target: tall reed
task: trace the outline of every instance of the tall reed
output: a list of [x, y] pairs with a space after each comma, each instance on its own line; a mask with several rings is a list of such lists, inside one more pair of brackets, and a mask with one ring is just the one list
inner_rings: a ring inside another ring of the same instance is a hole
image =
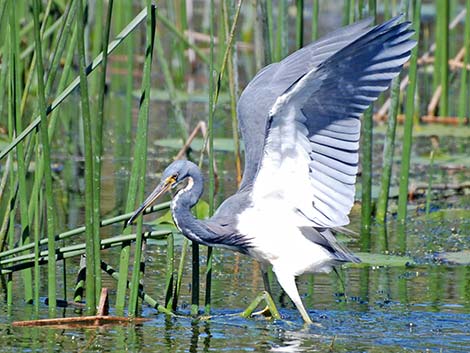
[[[10, 3], [10, 70], [11, 100], [15, 135], [22, 133], [22, 116], [20, 111], [21, 81], [19, 69], [20, 68], [18, 28], [19, 28], [14, 4]], [[16, 154], [18, 186], [18, 192], [21, 221], [21, 232], [20, 243], [30, 243], [30, 224], [27, 211], [28, 207], [28, 200], [26, 180], [26, 169], [24, 143], [19, 143], [16, 149]], [[28, 269], [22, 272], [24, 283], [24, 298], [26, 303], [31, 303], [33, 299], [32, 286], [32, 272]]]
[[[214, 71], [214, 21], [215, 23], [214, 14], [214, 0], [211, 0], [210, 5], [210, 51], [209, 60], [210, 58], [208, 81], [209, 79], [209, 89], [208, 91], [209, 95], [208, 138], [209, 153], [208, 157], [209, 165], [209, 216], [213, 216], [214, 208], [215, 180], [214, 169], [214, 119], [215, 105], [214, 94], [216, 94], [215, 89], [215, 84], [219, 85], [221, 82], [215, 82]], [[212, 272], [213, 254], [213, 247], [208, 247], [207, 252], [206, 275], [205, 300], [204, 309], [206, 314], [210, 314], [211, 302]]]
[[[392, 80], [390, 91], [390, 98], [391, 100], [387, 123], [387, 129], [385, 137], [383, 153], [383, 157], [382, 174], [379, 194], [377, 202], [376, 217], [377, 222], [382, 225], [381, 232], [379, 232], [380, 239], [378, 239], [379, 251], [384, 251], [388, 249], [388, 242], [385, 224], [387, 214], [390, 189], [390, 184], [392, 175], [393, 159], [395, 147], [395, 139], [397, 123], [397, 119], [399, 110], [400, 92], [400, 77], [397, 77]], [[408, 7], [402, 3], [402, 7], [401, 11]]]
[[319, 10], [319, 0], [312, 0], [312, 20], [311, 39], [315, 41], [318, 37], [318, 30]]
[[[407, 213], [408, 190], [411, 153], [413, 126], [413, 119], [415, 111], [415, 95], [417, 84], [417, 71], [418, 45], [412, 49], [409, 70], [409, 83], [407, 89], [406, 96], [405, 117], [400, 171], [398, 209], [397, 219], [402, 228], [400, 233], [401, 239], [400, 244], [400, 251], [406, 251], [406, 244], [404, 240], [405, 232], [405, 225]], [[420, 28], [421, 0], [413, 0], [413, 18], [412, 23], [415, 31], [414, 38], [418, 40], [420, 32]]]
[[[40, 116], [40, 122], [39, 126], [40, 132], [40, 137], [42, 148], [42, 155], [44, 167], [44, 175], [46, 199], [46, 213], [47, 221], [48, 249], [51, 254], [55, 249], [55, 236], [56, 222], [52, 184], [51, 161], [47, 119], [45, 90], [43, 78], [44, 78], [44, 73], [42, 49], [39, 20], [40, 4], [40, 0], [33, 0], [34, 33], [35, 43], [36, 58], [39, 106]], [[49, 309], [50, 315], [54, 315], [56, 311], [56, 267], [55, 258], [52, 258], [48, 263], [48, 287]]]
[[304, 35], [303, 37], [304, 29], [304, 0], [296, 0], [296, 48], [302, 48], [304, 44]]
[[449, 67], [448, 63], [449, 57], [449, 7], [450, 5], [448, 0], [437, 0], [438, 9], [437, 10], [436, 15], [439, 19], [437, 22], [436, 32], [439, 33], [437, 40], [436, 54], [438, 55], [440, 84], [441, 90], [441, 95], [439, 109], [439, 116], [449, 116]]
[[376, 219], [379, 223], [385, 224], [388, 205], [388, 201], [390, 189], [390, 185], [393, 163], [393, 157], [395, 146], [395, 138], [400, 95], [400, 78], [397, 77], [393, 79], [391, 87], [391, 103], [387, 123], [387, 130], [385, 138], [383, 154], [383, 166], [380, 190], [377, 202]]
[[[102, 65], [100, 74], [97, 78], [98, 92], [96, 120], [94, 119], [93, 129], [94, 133], [93, 138], [94, 143], [93, 156], [93, 185], [94, 189], [93, 198], [93, 213], [94, 255], [95, 295], [97, 299], [101, 294], [101, 267], [100, 240], [101, 200], [101, 177], [103, 145], [103, 125], [105, 105], [106, 80], [108, 57], [107, 48], [109, 44], [109, 36], [110, 32], [113, 7], [113, 0], [110, 0], [107, 7], [106, 20], [104, 27], [104, 31], [101, 31], [102, 24], [100, 19], [96, 27], [100, 29], [95, 33], [101, 37], [99, 41], [101, 44], [101, 49], [98, 45], [97, 51], [101, 50], [103, 57]], [[102, 2], [98, 13], [98, 17], [102, 17], [102, 8], [103, 4]]]
[[[468, 99], [469, 95], [468, 74], [468, 70], [466, 69], [470, 63], [470, 0], [466, 0], [466, 12], [464, 33], [464, 48], [465, 52], [464, 57], [464, 67], [461, 71], [461, 75], [460, 90], [459, 98], [458, 115], [460, 118], [460, 122], [463, 123], [464, 119], [468, 113]], [[468, 116], [470, 120], [470, 115], [468, 115]]]
[[287, 20], [288, 16], [287, 15], [287, 4], [286, 0], [279, 0], [278, 3], [276, 36], [276, 40], [274, 61], [279, 61], [287, 55], [288, 51], [288, 33]]
[[[372, 176], [373, 172], [372, 168], [373, 128], [373, 107], [371, 106], [364, 112], [362, 120], [362, 141], [361, 154], [362, 158], [361, 191], [361, 251], [367, 251], [370, 249], [370, 235], [372, 219]], [[361, 17], [368, 15], [374, 18], [375, 22], [375, 1], [371, 0], [368, 2], [359, 3], [359, 12]]]
[[[156, 18], [156, 7], [151, 0], [147, 0], [147, 10], [148, 14], [146, 24], [146, 35], [145, 58], [143, 71], [142, 90], [142, 96], [138, 119], [137, 136], [139, 136], [134, 153], [134, 164], [135, 168], [133, 168], [130, 183], [134, 182], [139, 194], [133, 196], [129, 195], [127, 200], [142, 202], [144, 197], [145, 189], [145, 181], [147, 157], [148, 135], [149, 109], [151, 82], [151, 71], [155, 40]], [[137, 304], [138, 294], [141, 276], [140, 268], [142, 253], [143, 241], [142, 230], [143, 220], [141, 216], [137, 223], [136, 237], [133, 268], [130, 289], [128, 309], [129, 316], [137, 316]], [[134, 185], [131, 185], [129, 190], [133, 189]], [[133, 181], [132, 175], [135, 177]]]
[[94, 207], [94, 193], [96, 192], [94, 180], [94, 169], [95, 165], [94, 160], [96, 156], [93, 149], [93, 130], [91, 118], [87, 76], [85, 71], [87, 66], [86, 61], [84, 33], [84, 11], [82, 1], [78, 1], [77, 23], [79, 67], [80, 80], [81, 111], [84, 136], [85, 158], [85, 222], [86, 228], [85, 232], [86, 246], [86, 303], [87, 311], [91, 316], [96, 312], [97, 298], [95, 277], [96, 279], [96, 274], [95, 257], [98, 250], [95, 250], [96, 238], [99, 238], [99, 233], [96, 232], [94, 216], [95, 216]]

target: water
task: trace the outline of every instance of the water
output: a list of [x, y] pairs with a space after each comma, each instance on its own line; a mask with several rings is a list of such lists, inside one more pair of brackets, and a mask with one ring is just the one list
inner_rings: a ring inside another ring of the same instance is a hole
[[[256, 263], [243, 256], [236, 255], [229, 251], [217, 250], [214, 264], [213, 315], [208, 321], [193, 320], [188, 316], [190, 297], [190, 262], [187, 263], [180, 304], [181, 317], [169, 318], [144, 305], [142, 316], [151, 320], [141, 325], [109, 326], [98, 328], [30, 328], [12, 327], [11, 322], [34, 317], [32, 306], [21, 304], [21, 298], [16, 298], [14, 307], [1, 306], [0, 311], [0, 335], [2, 339], [2, 352], [29, 352], [33, 351], [70, 352], [134, 351], [145, 352], [248, 352], [308, 352], [317, 351], [352, 352], [470, 352], [470, 267], [430, 263], [417, 266], [348, 268], [340, 271], [346, 291], [335, 274], [300, 277], [297, 284], [316, 326], [304, 327], [300, 316], [287, 297], [280, 295], [281, 291], [277, 283], [273, 282], [273, 291], [283, 319], [273, 322], [261, 317], [242, 319], [238, 315], [263, 288], [262, 279]], [[149, 294], [162, 301], [164, 286], [163, 275], [165, 247], [154, 244], [147, 247], [145, 286]], [[113, 307], [114, 282], [105, 277], [105, 285], [111, 289], [111, 307]], [[72, 309], [63, 309], [59, 316], [76, 316]], [[74, 277], [70, 276], [67, 292], [71, 295]], [[40, 317], [47, 317], [47, 307], [41, 305]], [[111, 261], [118, 253], [108, 252], [105, 261]], [[76, 269], [69, 265], [71, 276]]]
[[[150, 320], [142, 325], [110, 326], [95, 328], [27, 328], [13, 327], [11, 322], [36, 318], [33, 307], [22, 302], [22, 280], [17, 276], [14, 307], [0, 306], [0, 334], [3, 352], [101, 352], [105, 351], [174, 352], [316, 352], [470, 352], [470, 266], [460, 258], [460, 265], [447, 261], [445, 253], [458, 253], [468, 248], [470, 241], [469, 192], [434, 193], [430, 216], [424, 215], [424, 199], [419, 196], [411, 203], [407, 234], [408, 255], [412, 257], [414, 265], [387, 267], [377, 266], [344, 268], [340, 271], [341, 281], [335, 273], [299, 277], [298, 287], [311, 316], [318, 325], [305, 327], [296, 309], [273, 279], [272, 286], [275, 300], [284, 319], [274, 322], [260, 317], [245, 320], [238, 316], [263, 289], [263, 281], [257, 264], [247, 257], [223, 250], [216, 250], [213, 278], [212, 317], [204, 322], [190, 318], [191, 268], [189, 253], [186, 262], [178, 318], [168, 318], [143, 304], [141, 316]], [[63, 154], [57, 153], [58, 176], [63, 182], [57, 183], [56, 196], [64, 212], [59, 214], [60, 229], [70, 229], [83, 224], [83, 189], [80, 158], [69, 158], [65, 144]], [[121, 138], [111, 131], [118, 131], [108, 125], [103, 172], [103, 215], [107, 217], [119, 212], [122, 205], [122, 186], [127, 184], [129, 160], [116, 153]], [[146, 248], [145, 290], [162, 304], [164, 299], [166, 249], [163, 242], [151, 242]], [[412, 176], [415, 183], [429, 180], [427, 167], [430, 144], [428, 136], [416, 137]], [[218, 153], [218, 163], [220, 170], [218, 204], [235, 189], [232, 152]], [[157, 184], [158, 175], [174, 154], [175, 150], [159, 148], [151, 144], [147, 180], [147, 193]], [[469, 167], [455, 168], [455, 162], [438, 166], [433, 183], [463, 182], [470, 176]], [[469, 149], [470, 139], [466, 136], [458, 138], [441, 138], [441, 152], [454, 155]], [[79, 259], [72, 259], [67, 264], [66, 292], [69, 300], [72, 296]], [[163, 137], [172, 129], [170, 120], [152, 125], [150, 141]], [[104, 285], [110, 289], [111, 315], [114, 315], [115, 281], [103, 274]], [[118, 268], [118, 250], [108, 250], [103, 253], [104, 260]], [[375, 170], [380, 173], [381, 137], [377, 135]], [[390, 243], [392, 250], [396, 236], [393, 216], [388, 226]], [[118, 226], [103, 229], [102, 237], [119, 234], [122, 228]], [[68, 317], [78, 315], [71, 309], [62, 309], [57, 316]], [[351, 228], [357, 232], [359, 216], [353, 211]], [[48, 307], [42, 303], [38, 317], [48, 318]], [[43, 269], [42, 296], [47, 295], [46, 274]], [[357, 252], [360, 247], [355, 237], [347, 245]], [[180, 256], [182, 238], [177, 237], [176, 263]], [[205, 264], [205, 249], [201, 248], [201, 265]], [[0, 301], [5, 302], [4, 290], [0, 290]], [[78, 237], [73, 242], [82, 242], [84, 238]], [[396, 176], [391, 183], [398, 184]]]
[[[273, 321], [260, 317], [245, 319], [238, 316], [263, 289], [263, 281], [257, 264], [247, 257], [223, 250], [216, 250], [213, 271], [212, 317], [208, 320], [196, 320], [190, 317], [191, 267], [189, 253], [186, 262], [178, 318], [169, 318], [143, 304], [141, 316], [150, 320], [140, 325], [105, 326], [98, 328], [24, 328], [11, 326], [14, 321], [36, 318], [33, 307], [22, 302], [22, 282], [18, 275], [15, 281], [14, 307], [0, 306], [0, 339], [2, 352], [104, 352], [108, 351], [155, 352], [462, 352], [470, 352], [470, 260], [455, 263], [447, 261], [445, 253], [460, 253], [470, 245], [470, 197], [468, 191], [433, 193], [430, 216], [424, 216], [424, 198], [418, 195], [411, 204], [407, 233], [408, 254], [413, 260], [413, 265], [386, 267], [380, 266], [350, 267], [340, 270], [341, 280], [335, 273], [300, 277], [297, 286], [316, 326], [305, 327], [298, 312], [273, 279], [272, 286], [275, 300], [284, 319]], [[76, 114], [78, 95], [68, 99], [61, 107], [64, 119], [70, 117], [70, 122], [56, 140], [54, 161], [57, 165], [56, 197], [58, 203], [60, 231], [83, 225], [83, 162], [79, 156], [78, 129]], [[124, 98], [111, 90], [110, 116], [105, 125], [105, 154], [103, 162], [102, 214], [107, 217], [121, 212], [131, 163], [130, 149], [134, 143], [120, 133]], [[161, 243], [149, 243], [146, 254], [145, 290], [162, 304], [164, 299], [166, 249]], [[175, 136], [177, 132], [169, 104], [152, 104], [150, 141]], [[436, 159], [437, 171], [433, 177], [433, 183], [460, 183], [470, 179], [470, 167], [464, 159], [438, 164], [442, 157]], [[429, 134], [416, 137], [412, 170], [413, 183], [429, 182]], [[220, 181], [217, 205], [235, 190], [232, 153], [217, 153]], [[147, 185], [147, 193], [156, 185], [158, 174], [175, 154], [174, 150], [159, 148], [150, 142]], [[446, 155], [468, 156], [470, 141], [468, 133], [463, 136], [444, 135], [440, 138], [440, 151]], [[197, 121], [207, 119], [206, 103], [193, 103], [184, 107], [189, 127], [194, 127]], [[67, 262], [67, 277], [65, 284], [68, 300], [72, 297], [79, 260], [73, 259]], [[231, 129], [228, 114], [219, 109], [215, 121], [216, 136], [226, 136]], [[382, 138], [377, 134], [375, 148], [374, 182], [380, 179]], [[110, 289], [111, 315], [114, 315], [115, 281], [103, 273], [104, 286]], [[117, 268], [118, 250], [106, 250], [103, 259]], [[102, 237], [119, 234], [122, 226], [103, 228]], [[390, 247], [394, 246], [396, 235], [393, 217], [389, 225]], [[58, 316], [70, 317], [77, 315], [71, 308], [59, 309]], [[43, 297], [38, 317], [48, 318], [48, 310]], [[43, 269], [41, 296], [47, 294], [47, 277]], [[353, 214], [351, 228], [358, 231], [359, 216]], [[360, 247], [354, 238], [348, 245], [357, 252]], [[178, 237], [176, 261], [179, 260], [182, 240]], [[5, 303], [4, 290], [0, 282], [0, 302]], [[205, 263], [205, 249], [201, 247], [201, 264]], [[395, 172], [391, 186], [397, 187], [398, 178]], [[84, 238], [78, 237], [72, 240], [78, 244]], [[442, 134], [440, 126], [434, 133]], [[251, 72], [254, 68], [248, 67], [244, 71]], [[396, 156], [401, 153], [398, 145]]]
[[[216, 250], [213, 278], [212, 317], [205, 321], [190, 319], [191, 265], [188, 253], [177, 318], [169, 318], [143, 304], [141, 316], [150, 320], [142, 325], [110, 326], [95, 328], [21, 328], [11, 326], [13, 321], [32, 319], [35, 315], [33, 307], [22, 303], [22, 281], [18, 276], [13, 307], [0, 306], [0, 334], [3, 352], [98, 352], [107, 351], [172, 352], [316, 352], [470, 352], [470, 266], [464, 261], [457, 265], [442, 259], [441, 254], [448, 252], [457, 253], [468, 248], [470, 242], [469, 195], [465, 192], [434, 193], [430, 216], [424, 215], [424, 199], [418, 195], [411, 205], [407, 234], [408, 253], [413, 259], [414, 265], [387, 267], [376, 266], [343, 268], [340, 272], [341, 280], [335, 273], [299, 277], [298, 287], [311, 316], [318, 325], [305, 327], [296, 309], [273, 279], [272, 286], [275, 300], [284, 319], [273, 322], [261, 317], [245, 319], [238, 316], [263, 289], [263, 281], [257, 264], [247, 257], [223, 250]], [[81, 170], [81, 159], [70, 159], [65, 152], [56, 156], [55, 161], [63, 166], [64, 183], [59, 184], [56, 193], [63, 202], [62, 208], [66, 210], [59, 218], [62, 230], [83, 224], [83, 200], [81, 178], [69, 178], [67, 170]], [[115, 145], [121, 140], [109, 132], [103, 171], [103, 214], [108, 216], [119, 212], [121, 188], [129, 176], [125, 160], [115, 153]], [[160, 302], [164, 302], [166, 248], [162, 242], [152, 242], [147, 246], [145, 284], [146, 291]], [[150, 145], [147, 192], [156, 184], [160, 172], [175, 152]], [[217, 203], [235, 190], [232, 153], [218, 153], [218, 164], [229, 170], [220, 172], [220, 186]], [[438, 168], [433, 183], [468, 181], [469, 168], [449, 168], [447, 164]], [[441, 141], [441, 152], [454, 154], [469, 148], [469, 138], [450, 139], [443, 137]], [[414, 182], [428, 181], [425, 157], [415, 158], [412, 174]], [[68, 299], [72, 297], [78, 259], [67, 262], [66, 290]], [[428, 137], [417, 137], [415, 156], [427, 156], [430, 144]], [[103, 274], [104, 285], [110, 289], [111, 315], [114, 315], [115, 281]], [[118, 250], [109, 250], [103, 253], [104, 260], [117, 268]], [[152, 126], [150, 141], [157, 139], [171, 127]], [[388, 227], [391, 249], [394, 244], [396, 234], [393, 217]], [[103, 237], [121, 233], [120, 226], [103, 228]], [[59, 316], [68, 317], [78, 315], [70, 308], [59, 311]], [[353, 211], [351, 229], [358, 230], [359, 217]], [[48, 308], [42, 303], [38, 317], [48, 317]], [[360, 246], [354, 237], [347, 245], [357, 252]], [[183, 238], [176, 237], [178, 262]], [[201, 248], [201, 265], [205, 264], [205, 249]], [[381, 160], [377, 158], [375, 170], [379, 171]], [[42, 296], [47, 295], [47, 287], [43, 285]], [[48, 281], [44, 270], [42, 284]], [[84, 240], [80, 237], [72, 240], [77, 243]], [[381, 157], [379, 146], [375, 155]], [[5, 301], [3, 289], [0, 300]]]

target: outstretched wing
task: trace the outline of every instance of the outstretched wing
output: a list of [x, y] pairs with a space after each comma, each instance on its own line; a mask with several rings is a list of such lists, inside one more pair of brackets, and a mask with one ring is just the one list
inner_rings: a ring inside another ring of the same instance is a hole
[[409, 39], [413, 33], [409, 28], [410, 23], [397, 23], [400, 18], [395, 18], [383, 24], [371, 28], [295, 81], [277, 98], [270, 111], [261, 165], [253, 185], [253, 202], [277, 199], [295, 209], [318, 227], [338, 227], [349, 223], [348, 215], [353, 204], [355, 192], [354, 188], [358, 164], [358, 152], [360, 132], [360, 116], [364, 111], [389, 85], [392, 79], [399, 74], [403, 64], [409, 59], [411, 50], [416, 43]]
[[251, 187], [257, 174], [263, 153], [265, 136], [270, 109], [278, 97], [282, 94], [296, 81], [325, 60], [369, 31], [368, 25], [372, 22], [370, 18], [345, 27], [341, 28], [295, 52], [280, 62], [269, 65], [261, 70], [246, 87], [239, 100], [237, 109], [240, 130], [245, 146], [245, 167], [242, 182], [240, 186], [242, 190]]

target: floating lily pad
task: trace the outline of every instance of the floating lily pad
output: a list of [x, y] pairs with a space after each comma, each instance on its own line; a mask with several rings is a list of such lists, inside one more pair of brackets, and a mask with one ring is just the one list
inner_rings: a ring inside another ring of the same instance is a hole
[[439, 253], [437, 257], [440, 260], [451, 264], [462, 265], [470, 265], [470, 250], [461, 250], [463, 251], [455, 252], [449, 252]]

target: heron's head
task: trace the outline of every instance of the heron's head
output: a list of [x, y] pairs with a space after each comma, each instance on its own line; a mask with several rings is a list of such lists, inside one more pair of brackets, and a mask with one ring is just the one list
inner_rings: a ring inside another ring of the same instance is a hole
[[126, 226], [131, 224], [146, 208], [150, 206], [162, 195], [170, 189], [175, 187], [187, 178], [191, 176], [194, 171], [198, 169], [196, 165], [190, 161], [184, 160], [178, 160], [171, 163], [164, 171], [160, 182], [150, 195], [149, 195], [138, 209], [134, 213], [127, 222]]

